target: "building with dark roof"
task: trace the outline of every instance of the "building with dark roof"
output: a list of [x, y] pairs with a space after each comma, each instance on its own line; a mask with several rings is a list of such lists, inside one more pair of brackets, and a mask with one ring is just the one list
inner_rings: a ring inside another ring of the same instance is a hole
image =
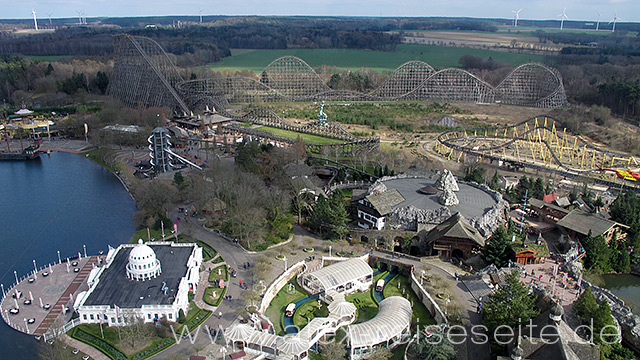
[[626, 238], [627, 234], [628, 226], [604, 218], [596, 214], [588, 213], [578, 209], [575, 209], [558, 221], [557, 225], [570, 236], [582, 239], [586, 237], [590, 232], [593, 237], [602, 236], [609, 243], [617, 233], [617, 241]]
[[385, 225], [385, 218], [393, 209], [397, 205], [405, 201], [405, 199], [397, 189], [387, 191], [374, 193], [366, 196], [358, 201], [359, 205], [357, 210], [358, 214], [358, 226], [368, 229], [382, 230]]
[[454, 213], [450, 218], [438, 225], [429, 232], [424, 240], [426, 244], [428, 253], [442, 257], [449, 257], [468, 258], [476, 251], [484, 246], [485, 241], [476, 228], [470, 225], [460, 213]]
[[148, 323], [165, 317], [170, 321], [177, 321], [179, 310], [187, 312], [189, 305], [188, 292], [196, 292], [199, 279], [199, 269], [203, 259], [202, 249], [193, 243], [150, 242], [145, 244], [124, 244], [115, 249], [110, 248], [102, 266], [94, 268], [87, 279], [89, 288], [77, 296], [74, 308], [78, 312], [81, 323], [104, 323], [110, 325], [125, 325], [139, 318]]
[[510, 357], [498, 357], [498, 360], [505, 360], [509, 359], [518, 360], [526, 359], [537, 360], [600, 360], [600, 347], [581, 338], [572, 330], [567, 323], [562, 320], [563, 312], [562, 307], [555, 303], [553, 303], [549, 310], [532, 319], [529, 324], [523, 325], [521, 329], [515, 329], [521, 332], [517, 335], [517, 340], [510, 345]]

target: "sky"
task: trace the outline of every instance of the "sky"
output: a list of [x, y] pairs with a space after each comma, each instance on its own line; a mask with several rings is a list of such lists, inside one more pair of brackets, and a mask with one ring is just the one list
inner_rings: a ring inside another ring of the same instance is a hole
[[599, 12], [604, 23], [613, 19], [615, 12], [624, 21], [640, 22], [640, 0], [394, 0], [238, 0], [234, 1], [210, 0], [30, 0], [23, 1], [13, 0], [0, 0], [0, 18], [30, 18], [34, 8], [38, 18], [47, 18], [50, 12], [53, 18], [64, 17], [77, 17], [77, 12], [83, 10], [87, 18], [96, 17], [150, 16], [165, 15], [198, 15], [201, 10], [203, 15], [307, 15], [318, 16], [327, 15], [350, 16], [428, 16], [503, 18], [512, 18], [514, 10], [522, 9], [519, 15], [520, 19], [558, 19], [564, 8], [569, 20], [596, 21]]

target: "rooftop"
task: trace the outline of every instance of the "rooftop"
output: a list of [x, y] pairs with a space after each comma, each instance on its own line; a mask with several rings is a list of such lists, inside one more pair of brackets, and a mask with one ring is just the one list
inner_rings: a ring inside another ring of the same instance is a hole
[[481, 246], [484, 246], [485, 242], [483, 237], [480, 234], [477, 229], [470, 225], [460, 213], [456, 213], [448, 219], [431, 230], [426, 238], [426, 242], [429, 243], [444, 237], [463, 239], [466, 239], [476, 243]]
[[[102, 305], [117, 305], [122, 308], [138, 308], [144, 305], [169, 305], [173, 303], [181, 278], [187, 274], [187, 262], [193, 250], [193, 247], [173, 247], [169, 245], [149, 245], [155, 252], [157, 258], [162, 265], [162, 273], [156, 278], [144, 281], [128, 280], [126, 273], [126, 267], [132, 247], [121, 247], [109, 266], [101, 275], [98, 283], [83, 305], [89, 306]], [[166, 296], [161, 290], [164, 281], [169, 289]]]
[[359, 258], [355, 258], [339, 262], [322, 268], [306, 275], [315, 277], [321, 283], [325, 290], [339, 286], [373, 273], [372, 268], [363, 260]]
[[[443, 207], [438, 200], [439, 194], [426, 195], [418, 191], [425, 186], [434, 186], [436, 179], [424, 178], [401, 178], [389, 180], [383, 182], [388, 192], [396, 189], [405, 200], [392, 206], [395, 208], [404, 208], [412, 205], [419, 209], [428, 210], [435, 210]], [[466, 219], [471, 219], [482, 216], [493, 206], [497, 203], [493, 196], [489, 193], [463, 182], [458, 182], [459, 191], [455, 192], [460, 204], [446, 207], [453, 213], [460, 212]]]
[[410, 302], [405, 298], [398, 296], [392, 296], [381, 301], [379, 305], [379, 311], [377, 315], [369, 321], [362, 323], [348, 326], [348, 330], [352, 347], [358, 347], [368, 345], [377, 344], [392, 338], [403, 332], [403, 329], [410, 325], [412, 317], [412, 310]]
[[591, 231], [593, 237], [602, 235], [618, 223], [614, 221], [608, 220], [597, 215], [585, 212], [576, 208], [556, 223], [557, 225], [586, 236]]
[[385, 215], [391, 212], [395, 206], [405, 201], [405, 199], [398, 190], [392, 189], [394, 190], [385, 191], [380, 193], [376, 193], [366, 196], [366, 198], [378, 212], [381, 215]]

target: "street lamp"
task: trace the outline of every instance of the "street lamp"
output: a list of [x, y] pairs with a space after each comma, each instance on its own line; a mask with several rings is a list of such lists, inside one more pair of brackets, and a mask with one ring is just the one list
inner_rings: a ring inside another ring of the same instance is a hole
[[61, 262], [60, 252], [58, 249], [57, 253], [59, 261], [59, 265]]
[[33, 260], [34, 270], [34, 277], [37, 278], [37, 270], [38, 272], [35, 259]]
[[330, 244], [329, 249], [329, 257], [333, 256], [331, 254], [332, 250], [332, 246]]
[[17, 273], [18, 272], [14, 271], [14, 274], [16, 282], [16, 287], [18, 284], [18, 280]]

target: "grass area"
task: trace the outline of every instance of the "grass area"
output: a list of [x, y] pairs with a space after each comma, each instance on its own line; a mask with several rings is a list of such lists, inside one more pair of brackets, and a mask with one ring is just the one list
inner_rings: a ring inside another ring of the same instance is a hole
[[512, 53], [501, 51], [431, 45], [409, 44], [399, 44], [394, 52], [377, 51], [353, 49], [294, 49], [260, 50], [236, 49], [232, 50], [232, 56], [225, 58], [222, 61], [208, 65], [213, 70], [222, 70], [237, 71], [248, 70], [259, 73], [274, 60], [282, 56], [290, 55], [299, 57], [314, 68], [323, 65], [335, 66], [343, 70], [351, 69], [355, 70], [365, 67], [379, 72], [392, 71], [407, 61], [416, 60], [424, 61], [438, 69], [450, 67], [459, 67], [458, 61], [461, 56], [468, 54], [485, 58], [491, 57], [495, 60], [512, 65], [518, 65], [532, 61], [543, 61], [543, 56], [537, 55]]
[[538, 245], [536, 243], [532, 242], [527, 242], [527, 248], [523, 247], [521, 243], [511, 245], [513, 252], [517, 252], [528, 249], [533, 250], [537, 252], [537, 256], [544, 257], [551, 255], [550, 254], [548, 248], [544, 242], [542, 244]]
[[[295, 325], [300, 329], [304, 328], [313, 318], [318, 317], [326, 317], [329, 315], [327, 305], [318, 300], [314, 300], [306, 303], [296, 310], [293, 320], [294, 325]], [[319, 303], [323, 305], [319, 309], [318, 306]]]
[[[162, 235], [161, 230], [157, 230], [149, 229], [149, 233], [147, 233], [147, 229], [145, 227], [144, 229], [140, 229], [135, 231], [131, 238], [129, 242], [131, 244], [137, 244], [139, 239], [141, 239], [145, 242], [149, 241], [149, 234], [153, 242], [153, 239], [158, 240], [158, 241], [162, 239]], [[164, 235], [167, 235], [166, 231]]]
[[285, 309], [287, 305], [305, 297], [309, 294], [300, 287], [294, 279], [288, 283], [294, 285], [295, 289], [293, 293], [289, 294], [287, 291], [288, 285], [285, 285], [271, 302], [265, 313], [274, 325], [276, 334], [281, 335], [285, 335], [285, 332], [282, 326], [282, 318], [284, 315]]
[[328, 144], [343, 143], [345, 140], [340, 140], [323, 137], [304, 133], [300, 133], [283, 129], [265, 126], [259, 126], [256, 130], [268, 132], [278, 136], [283, 137], [288, 139], [297, 140], [298, 136], [302, 138], [306, 144], [317, 144], [315, 145]]
[[107, 163], [104, 159], [106, 155], [113, 151], [110, 149], [101, 148], [103, 149], [98, 149], [90, 151], [86, 153], [87, 158], [95, 162], [101, 166], [113, 172], [119, 171], [115, 167]]
[[[116, 327], [102, 326], [102, 332], [99, 324], [83, 324], [75, 328], [70, 332], [70, 336], [94, 347], [102, 352], [112, 359], [126, 359], [137, 360], [147, 358], [176, 342], [171, 336], [164, 338], [156, 336], [151, 336], [138, 343], [135, 348], [131, 348], [127, 340], [121, 340]], [[147, 324], [148, 328], [153, 325]]]
[[[345, 124], [364, 125], [368, 126], [373, 130], [386, 126], [397, 131], [411, 132], [418, 131], [428, 131], [432, 130], [425, 120], [431, 120], [447, 115], [468, 114], [469, 112], [450, 104], [410, 102], [391, 103], [387, 102], [374, 103], [368, 102], [346, 104], [327, 102], [324, 108], [329, 120]], [[291, 103], [270, 103], [267, 107], [276, 113], [286, 112], [286, 118], [306, 120], [317, 118], [318, 105], [310, 102], [292, 105]], [[374, 136], [375, 132], [356, 132], [358, 136]], [[242, 109], [249, 112], [253, 106], [246, 106]], [[258, 129], [269, 130], [265, 126]], [[296, 135], [292, 138], [297, 138], [297, 133], [289, 132]], [[321, 138], [326, 142], [327, 138]]]
[[218, 256], [218, 257], [212, 260], [212, 263], [217, 264], [215, 263], [220, 263], [224, 262], [224, 258], [222, 256]]
[[190, 332], [194, 330], [211, 315], [211, 311], [205, 309], [201, 309], [196, 305], [194, 301], [190, 302], [189, 310], [185, 317], [185, 321], [177, 332], [181, 332], [183, 326], [187, 326]]
[[[414, 331], [417, 325], [424, 326], [436, 323], [428, 310], [411, 288], [410, 284], [410, 280], [406, 277], [399, 275], [395, 277], [385, 286], [384, 293], [385, 298], [393, 296], [401, 296], [406, 298], [413, 304], [412, 327], [412, 331]], [[402, 294], [402, 289], [405, 289], [405, 295]], [[398, 283], [400, 283], [400, 289], [398, 289]]]
[[354, 324], [365, 322], [371, 319], [377, 315], [378, 311], [378, 306], [373, 298], [373, 286], [370, 291], [359, 293], [350, 294], [346, 297], [346, 301], [354, 303], [357, 308], [357, 317]]
[[[211, 270], [208, 281], [213, 282], [219, 279], [224, 279], [226, 283], [227, 281], [228, 283], [229, 277], [228, 270], [226, 265], [221, 265]], [[220, 270], [220, 274], [218, 273]]]
[[226, 293], [227, 287], [220, 289], [222, 288], [214, 287], [207, 287], [205, 290], [203, 297], [203, 301], [208, 304], [212, 306], [218, 306]]

